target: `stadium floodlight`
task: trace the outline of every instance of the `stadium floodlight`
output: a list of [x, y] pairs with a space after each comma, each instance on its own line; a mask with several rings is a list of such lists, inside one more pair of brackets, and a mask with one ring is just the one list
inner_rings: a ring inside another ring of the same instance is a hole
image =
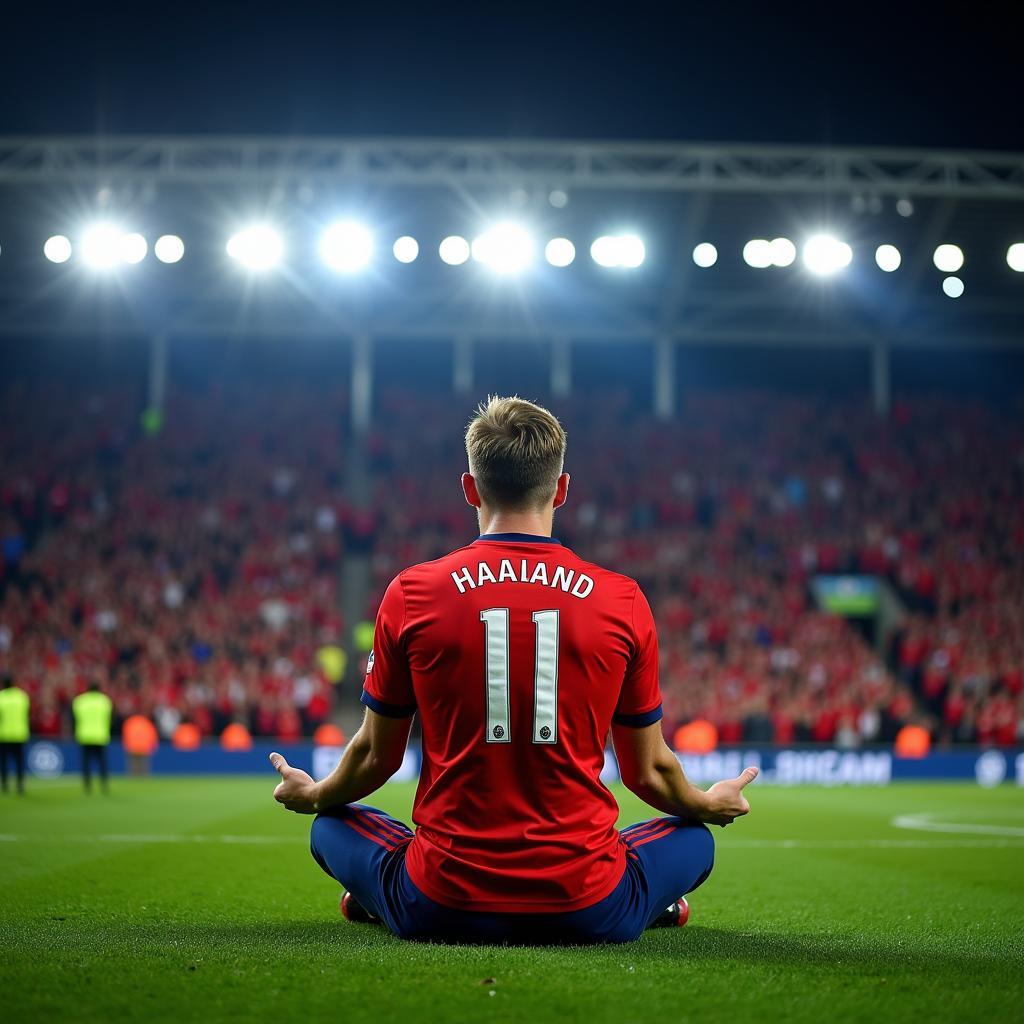
[[512, 223], [501, 223], [487, 230], [473, 241], [471, 250], [474, 260], [482, 263], [495, 272], [503, 274], [517, 273], [527, 268], [534, 258], [535, 245], [531, 236], [522, 226]]
[[791, 266], [795, 261], [797, 253], [795, 244], [790, 239], [783, 237], [773, 239], [770, 243], [770, 252], [772, 264], [777, 267], [783, 268]]
[[463, 236], [448, 236], [442, 240], [439, 246], [439, 255], [444, 263], [455, 266], [463, 264], [469, 259], [471, 250], [469, 242]]
[[1010, 245], [1007, 251], [1006, 260], [1010, 269], [1016, 272], [1024, 272], [1024, 243], [1018, 242]]
[[119, 252], [121, 261], [132, 265], [137, 264], [145, 258], [148, 250], [147, 240], [140, 233], [129, 233], [121, 236], [119, 243]]
[[185, 247], [182, 239], [175, 235], [162, 235], [155, 241], [153, 249], [155, 257], [162, 263], [171, 264], [178, 262], [183, 258]]
[[269, 225], [257, 224], [246, 228], [230, 237], [226, 247], [227, 255], [251, 271], [265, 271], [279, 263], [284, 253], [283, 241], [279, 233]]
[[935, 250], [933, 256], [934, 265], [940, 272], [951, 274], [961, 269], [964, 263], [964, 255], [961, 249], [953, 244], [946, 243], [938, 246]]
[[321, 258], [328, 267], [342, 273], [353, 273], [364, 269], [372, 258], [374, 247], [373, 237], [366, 227], [354, 221], [348, 220], [334, 223], [326, 229], [321, 237], [319, 249]]
[[771, 243], [765, 239], [752, 239], [744, 245], [742, 256], [748, 266], [758, 269], [765, 269], [772, 265], [773, 260]]
[[634, 269], [638, 267], [644, 262], [646, 254], [644, 243], [637, 235], [628, 234], [619, 237], [619, 253], [621, 267], [628, 269]]
[[57, 235], [49, 237], [44, 244], [43, 250], [45, 258], [51, 262], [60, 264], [68, 261], [72, 254], [72, 245], [69, 239], [63, 235]]
[[945, 277], [942, 283], [942, 287], [943, 291], [947, 297], [954, 299], [961, 297], [964, 292], [964, 283], [959, 277], [953, 276]]
[[698, 244], [693, 251], [692, 257], [694, 262], [698, 267], [707, 268], [714, 266], [718, 258], [718, 250], [712, 243], [704, 242]]
[[82, 257], [86, 264], [92, 268], [101, 270], [110, 269], [122, 260], [121, 241], [124, 233], [113, 224], [103, 222], [93, 225], [86, 230], [82, 237], [81, 244]]
[[639, 237], [633, 234], [624, 234], [617, 236], [601, 236], [594, 241], [591, 247], [591, 257], [600, 267], [634, 269], [643, 263], [646, 255], [644, 243]]
[[613, 267], [618, 265], [617, 239], [611, 236], [600, 236], [591, 245], [590, 253], [594, 262], [603, 267]]
[[822, 234], [811, 237], [805, 244], [803, 250], [804, 265], [809, 272], [818, 276], [829, 276], [848, 266], [852, 260], [852, 249], [848, 244], [829, 235]]
[[576, 253], [575, 246], [568, 238], [554, 238], [549, 241], [545, 248], [545, 257], [548, 263], [555, 267], [567, 267], [574, 261]]
[[419, 253], [419, 245], [416, 239], [410, 236], [401, 236], [394, 242], [393, 249], [394, 258], [400, 263], [407, 264], [414, 262], [417, 258]]
[[901, 254], [899, 250], [896, 246], [889, 244], [882, 244], [877, 247], [875, 254], [876, 265], [883, 271], [889, 273], [896, 271], [901, 266]]

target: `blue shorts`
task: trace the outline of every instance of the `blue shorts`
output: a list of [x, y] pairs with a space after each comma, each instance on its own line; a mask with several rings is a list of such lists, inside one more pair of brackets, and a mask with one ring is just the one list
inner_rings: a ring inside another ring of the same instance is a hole
[[565, 913], [499, 913], [467, 911], [445, 907], [426, 896], [410, 881], [405, 864], [405, 851], [414, 833], [403, 823], [374, 808], [356, 804], [321, 814], [312, 822], [311, 853], [325, 872], [345, 886], [365, 909], [380, 918], [395, 935], [408, 939], [445, 942], [534, 944], [627, 942], [636, 939], [673, 901], [703, 884], [713, 868], [714, 842], [708, 828], [674, 817], [657, 818], [628, 827], [620, 833], [627, 847], [626, 869], [619, 884], [608, 897], [589, 907]]

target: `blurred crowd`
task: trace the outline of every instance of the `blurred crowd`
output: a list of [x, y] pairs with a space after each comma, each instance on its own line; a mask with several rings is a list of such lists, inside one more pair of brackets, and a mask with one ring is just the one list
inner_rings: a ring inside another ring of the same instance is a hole
[[230, 394], [172, 395], [160, 435], [149, 436], [139, 427], [140, 394], [108, 388], [90, 393], [73, 383], [8, 387], [3, 395], [0, 499], [3, 558], [0, 607], [0, 663], [32, 697], [32, 727], [38, 735], [59, 735], [67, 729], [69, 701], [94, 680], [113, 698], [117, 719], [138, 713], [151, 717], [166, 738], [185, 720], [212, 736], [236, 720], [258, 734], [298, 739], [329, 717], [334, 699], [328, 653], [339, 646], [343, 632], [336, 595], [342, 546], [338, 524], [342, 439], [327, 417], [317, 415], [302, 390], [234, 387]]
[[[658, 423], [625, 393], [551, 400], [569, 432], [570, 501], [556, 519], [556, 534], [581, 555], [639, 579], [655, 610], [661, 643], [667, 731], [699, 717], [716, 724], [721, 742], [822, 742], [846, 747], [891, 739], [906, 722], [924, 724], [938, 742], [1014, 743], [1024, 734], [1024, 417], [955, 399], [920, 398], [897, 404], [886, 419], [876, 418], [861, 400], [730, 392], [689, 394], [676, 422]], [[55, 736], [67, 728], [67, 702], [94, 679], [112, 696], [117, 716], [148, 714], [166, 737], [184, 720], [211, 736], [237, 720], [257, 734], [298, 739], [332, 716], [340, 685], [358, 690], [358, 664], [344, 683], [345, 625], [340, 616], [339, 581], [347, 550], [370, 550], [373, 582], [365, 613], [371, 618], [386, 582], [405, 565], [438, 555], [473, 538], [475, 522], [458, 489], [464, 461], [461, 437], [472, 403], [389, 388], [375, 399], [375, 428], [369, 440], [370, 503], [362, 512], [349, 501], [343, 391], [328, 381], [253, 380], [171, 391], [161, 430], [142, 429], [140, 394], [128, 387], [37, 380], [6, 385], [0, 395], [0, 666], [31, 692], [35, 732]], [[808, 584], [816, 573], [859, 572], [885, 577], [906, 612], [889, 638], [817, 609]]]
[[[938, 741], [1010, 744], [1024, 737], [1024, 417], [949, 398], [921, 398], [897, 404], [886, 419], [876, 417], [863, 399], [804, 398], [755, 393], [690, 394], [676, 422], [663, 424], [632, 408], [627, 395], [557, 400], [556, 408], [569, 432], [570, 500], [556, 518], [556, 534], [581, 555], [638, 578], [649, 597], [659, 625], [667, 730], [699, 717], [716, 724], [720, 741], [825, 742], [845, 747], [892, 739], [904, 723], [924, 724]], [[383, 399], [380, 421], [388, 426], [373, 437], [377, 529], [375, 598], [400, 567], [458, 546], [467, 536], [466, 512], [457, 488], [463, 455], [453, 441], [467, 414], [449, 399], [394, 392]], [[817, 609], [808, 586], [815, 574], [851, 572], [884, 576], [907, 614], [896, 617], [896, 634], [885, 637]]]

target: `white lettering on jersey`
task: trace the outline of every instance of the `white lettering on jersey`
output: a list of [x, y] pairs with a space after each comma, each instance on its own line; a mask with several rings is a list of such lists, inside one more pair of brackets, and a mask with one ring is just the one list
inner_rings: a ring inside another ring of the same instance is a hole
[[475, 588], [477, 584], [470, 573], [468, 567], [464, 566], [460, 572], [451, 571], [451, 576], [460, 593], [466, 593], [466, 584], [471, 589]]
[[556, 567], [550, 584], [552, 588], [560, 586], [564, 592], [569, 592], [575, 574], [575, 570], [568, 570], [562, 566]]
[[562, 566], [555, 566], [552, 571], [544, 561], [536, 563], [531, 574], [527, 559], [521, 559], [518, 575], [514, 565], [509, 559], [502, 559], [497, 576], [491, 566], [483, 561], [478, 563], [475, 577], [467, 565], [450, 574], [460, 594], [490, 583], [516, 582], [560, 589], [580, 599], [588, 598], [594, 587], [594, 580], [588, 576]]

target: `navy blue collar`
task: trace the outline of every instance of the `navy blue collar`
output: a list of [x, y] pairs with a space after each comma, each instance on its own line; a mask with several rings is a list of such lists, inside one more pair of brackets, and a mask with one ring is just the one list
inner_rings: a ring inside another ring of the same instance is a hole
[[560, 541], [553, 537], [519, 533], [494, 533], [481, 535], [474, 543], [482, 541], [488, 541], [512, 543], [543, 543], [561, 545]]

